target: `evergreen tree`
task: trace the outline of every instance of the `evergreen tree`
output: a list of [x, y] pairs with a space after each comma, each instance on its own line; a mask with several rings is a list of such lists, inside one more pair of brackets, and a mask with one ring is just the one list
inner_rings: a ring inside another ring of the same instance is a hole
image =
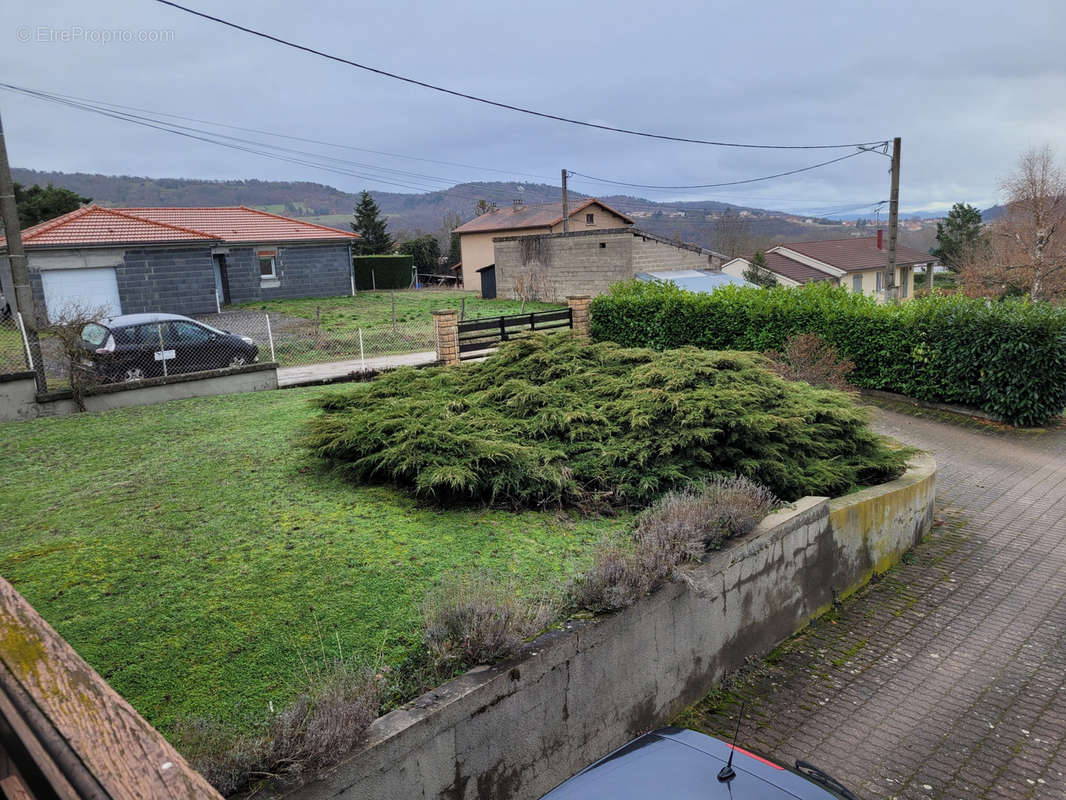
[[36, 184], [27, 188], [15, 182], [14, 190], [20, 227], [25, 228], [76, 210], [84, 204], [91, 202], [91, 198], [83, 197], [68, 189], [50, 184], [44, 188]]
[[351, 224], [352, 230], [361, 236], [360, 240], [353, 242], [353, 253], [357, 255], [380, 255], [392, 253], [394, 246], [393, 238], [387, 232], [386, 220], [381, 217], [379, 208], [368, 191], [364, 190], [361, 194], [360, 200], [354, 211], [354, 220]]
[[937, 232], [936, 236], [938, 244], [930, 253], [952, 272], [958, 272], [964, 258], [983, 242], [981, 211], [972, 205], [961, 203], [954, 204], [945, 220], [937, 223]]
[[771, 288], [779, 285], [776, 277], [767, 267], [765, 256], [762, 251], [757, 251], [753, 256], [748, 267], [743, 274], [743, 278], [749, 282], [764, 288]]
[[415, 266], [422, 272], [436, 273], [438, 271], [440, 256], [440, 247], [436, 237], [428, 234], [401, 243], [398, 248], [399, 252], [411, 255]]

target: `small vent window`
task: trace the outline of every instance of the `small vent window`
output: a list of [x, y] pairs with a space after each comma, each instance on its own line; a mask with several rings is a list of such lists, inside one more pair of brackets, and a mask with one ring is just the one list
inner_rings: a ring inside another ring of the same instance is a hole
[[601, 242], [600, 241], [599, 246], [601, 249], [605, 249], [607, 246], [606, 242]]

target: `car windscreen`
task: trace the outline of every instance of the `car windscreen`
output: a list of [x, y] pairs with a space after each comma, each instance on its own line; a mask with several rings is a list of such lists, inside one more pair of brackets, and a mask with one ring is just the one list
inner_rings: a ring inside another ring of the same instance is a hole
[[101, 346], [106, 340], [110, 332], [106, 327], [95, 323], [90, 323], [84, 327], [81, 334], [81, 338], [89, 344], [95, 347]]

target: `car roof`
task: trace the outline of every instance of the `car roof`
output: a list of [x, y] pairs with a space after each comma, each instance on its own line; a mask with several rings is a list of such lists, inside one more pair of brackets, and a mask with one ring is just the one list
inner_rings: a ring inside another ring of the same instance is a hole
[[727, 782], [718, 781], [717, 775], [728, 760], [731, 745], [698, 732], [677, 728], [663, 728], [635, 739], [597, 762], [544, 796], [541, 800], [587, 800], [607, 796], [615, 800], [650, 800], [661, 797], [682, 800], [837, 800], [838, 796], [796, 773], [737, 747], [731, 764], [737, 776]]
[[197, 321], [182, 315], [167, 313], [134, 313], [105, 318], [100, 323], [110, 328], [123, 327], [140, 324], [147, 324], [159, 322], [180, 320], [185, 321], [196, 322]]

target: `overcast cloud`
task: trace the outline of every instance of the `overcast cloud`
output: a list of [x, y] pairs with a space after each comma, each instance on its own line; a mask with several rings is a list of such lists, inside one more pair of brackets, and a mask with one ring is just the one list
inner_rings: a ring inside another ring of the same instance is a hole
[[[998, 184], [1026, 147], [1047, 143], [1066, 161], [1066, 66], [1061, 39], [1066, 20], [1063, 2], [794, 2], [598, 2], [313, 3], [186, 0], [189, 6], [351, 59], [475, 94], [579, 119], [688, 137], [772, 144], [817, 144], [903, 138], [902, 208], [945, 208], [959, 200], [989, 206], [999, 199]], [[12, 164], [29, 168], [167, 177], [311, 180], [350, 190], [424, 191], [470, 180], [558, 180], [560, 168], [634, 183], [684, 185], [736, 180], [795, 168], [847, 152], [735, 150], [649, 140], [581, 128], [483, 106], [356, 70], [218, 26], [148, 0], [9, 2], [0, 11], [0, 80], [27, 87], [374, 149], [503, 170], [507, 175], [313, 146], [292, 145], [377, 166], [419, 173], [419, 177], [344, 167], [367, 177], [352, 177], [262, 158], [1, 92], [0, 101]], [[811, 212], [888, 198], [888, 159], [865, 154], [815, 172], [737, 189], [691, 192], [629, 191], [654, 199], [706, 199]], [[619, 190], [575, 180], [574, 189], [603, 196]]]

